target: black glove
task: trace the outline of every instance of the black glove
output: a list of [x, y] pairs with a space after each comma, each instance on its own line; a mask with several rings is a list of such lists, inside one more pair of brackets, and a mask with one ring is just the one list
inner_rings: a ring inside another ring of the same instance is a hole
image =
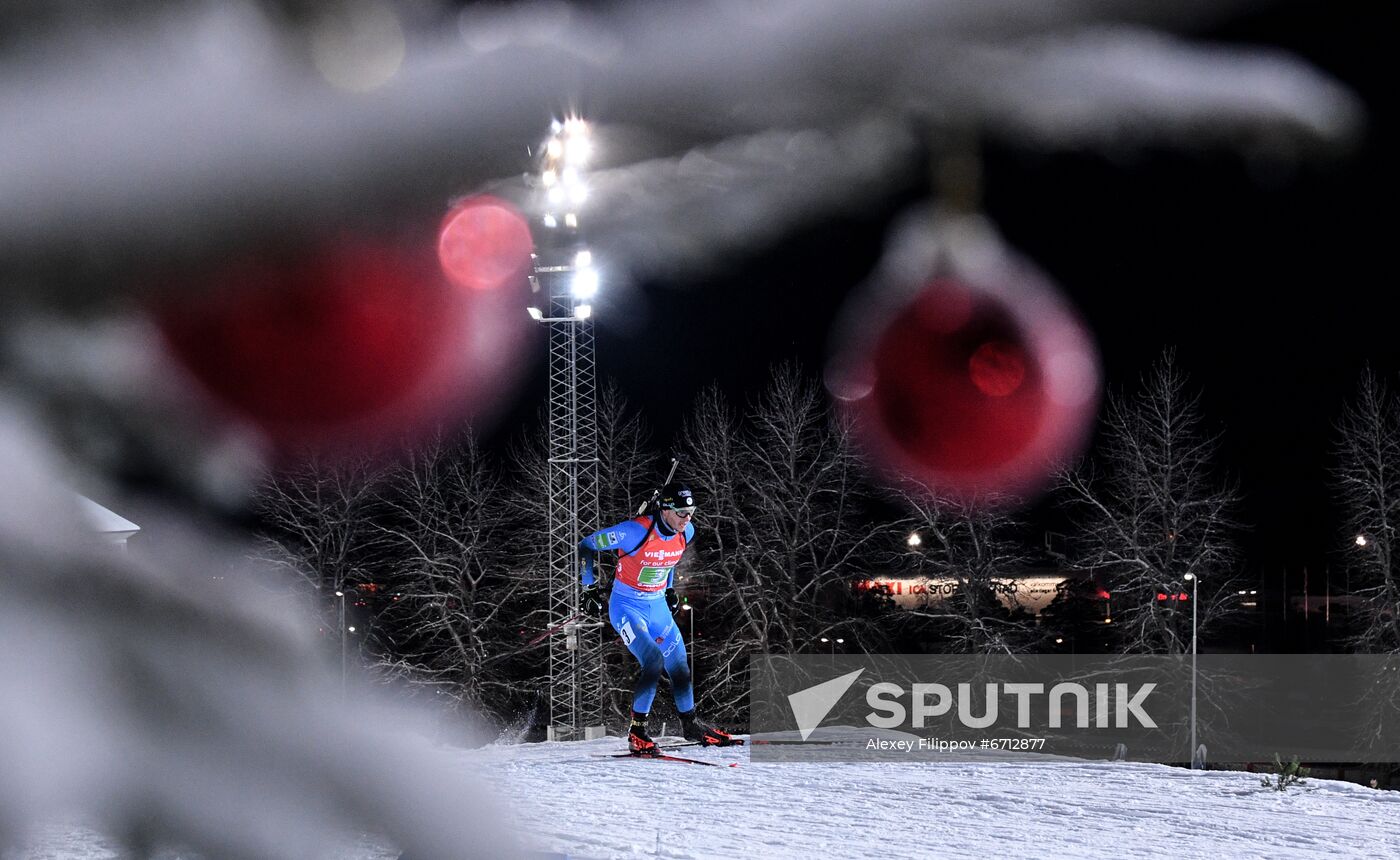
[[672, 613], [676, 612], [681, 602], [679, 596], [674, 588], [668, 588], [665, 592], [665, 599], [669, 609]]
[[597, 583], [583, 587], [581, 598], [581, 608], [584, 615], [602, 617], [604, 613], [604, 604]]

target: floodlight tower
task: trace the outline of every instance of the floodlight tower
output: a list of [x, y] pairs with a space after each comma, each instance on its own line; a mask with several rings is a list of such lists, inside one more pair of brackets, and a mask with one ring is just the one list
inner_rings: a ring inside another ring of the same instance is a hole
[[578, 118], [554, 122], [543, 146], [539, 185], [544, 200], [531, 284], [535, 300], [528, 313], [548, 328], [549, 358], [548, 458], [549, 617], [552, 625], [564, 622], [563, 635], [549, 637], [549, 740], [573, 740], [602, 734], [602, 625], [580, 614], [579, 543], [583, 535], [597, 528], [599, 515], [596, 416], [596, 371], [590, 303], [598, 287], [598, 275], [580, 229], [579, 213], [587, 194], [584, 175], [591, 148], [588, 125]]

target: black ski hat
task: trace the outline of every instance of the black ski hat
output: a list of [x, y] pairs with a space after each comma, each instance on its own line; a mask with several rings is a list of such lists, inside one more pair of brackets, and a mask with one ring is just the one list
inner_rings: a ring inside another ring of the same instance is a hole
[[658, 500], [661, 509], [693, 508], [696, 506], [693, 493], [684, 483], [672, 483], [665, 486], [662, 490]]

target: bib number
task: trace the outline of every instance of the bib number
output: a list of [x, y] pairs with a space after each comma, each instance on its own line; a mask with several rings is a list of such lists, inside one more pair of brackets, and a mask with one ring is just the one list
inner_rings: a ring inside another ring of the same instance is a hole
[[667, 567], [642, 567], [638, 574], [638, 585], [657, 585], [665, 583], [670, 572], [671, 568]]

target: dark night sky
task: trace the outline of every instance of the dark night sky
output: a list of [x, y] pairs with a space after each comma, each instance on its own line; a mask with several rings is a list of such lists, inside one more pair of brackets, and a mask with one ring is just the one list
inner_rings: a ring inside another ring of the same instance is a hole
[[[1166, 347], [1175, 347], [1178, 363], [1201, 389], [1207, 426], [1222, 432], [1222, 468], [1239, 481], [1247, 502], [1241, 516], [1251, 528], [1245, 544], [1249, 573], [1273, 577], [1280, 568], [1323, 567], [1338, 539], [1324, 471], [1335, 421], [1366, 363], [1385, 375], [1400, 370], [1387, 301], [1394, 278], [1383, 252], [1394, 221], [1388, 216], [1395, 189], [1388, 154], [1395, 151], [1392, 105], [1378, 66], [1388, 31], [1373, 5], [1289, 3], [1199, 36], [1214, 41], [1276, 46], [1303, 57], [1358, 91], [1371, 114], [1364, 141], [1351, 155], [1288, 167], [1232, 153], [1137, 152], [1131, 156], [1023, 151], [1002, 141], [984, 152], [984, 207], [1008, 241], [1061, 285], [1098, 339], [1109, 391], [1130, 388]], [[599, 301], [598, 347], [600, 375], [614, 378], [646, 414], [662, 443], [678, 429], [694, 395], [713, 381], [739, 401], [764, 382], [766, 365], [792, 357], [817, 372], [826, 354], [829, 325], [843, 299], [877, 261], [888, 221], [923, 192], [912, 184], [901, 199], [874, 200], [740, 260], [698, 285], [647, 284], [651, 313], [645, 334], [608, 324], [608, 302]], [[542, 403], [543, 367], [521, 401]]]

